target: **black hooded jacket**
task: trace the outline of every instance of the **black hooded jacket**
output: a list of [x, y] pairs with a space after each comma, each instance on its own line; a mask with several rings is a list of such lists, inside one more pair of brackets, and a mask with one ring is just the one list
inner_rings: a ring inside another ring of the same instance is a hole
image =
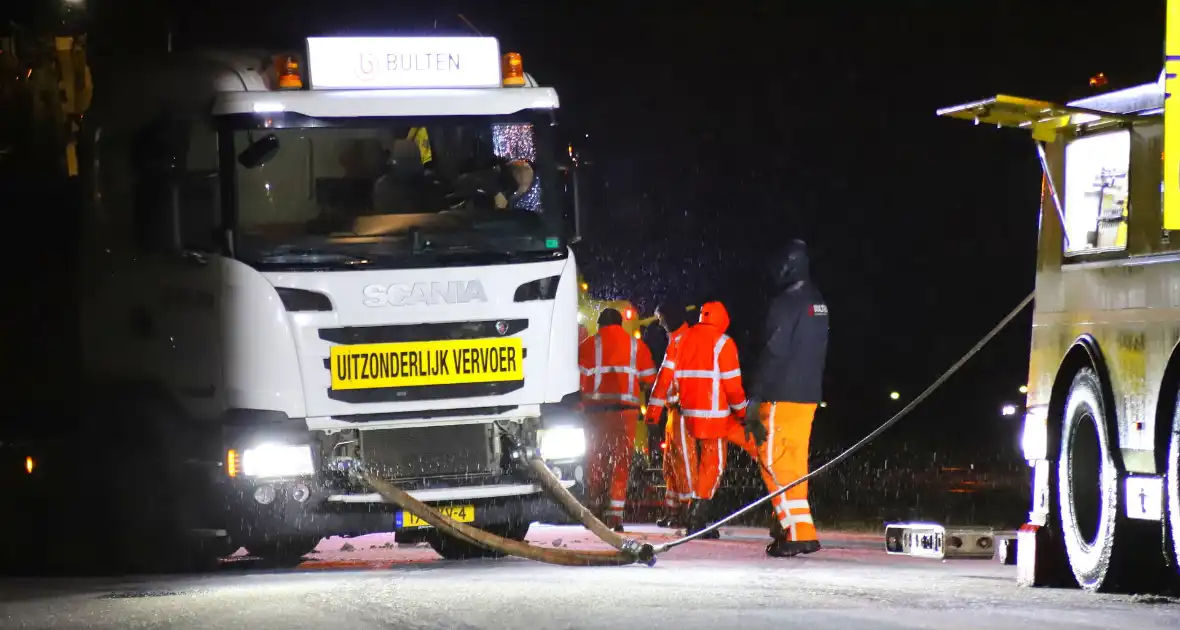
[[828, 310], [822, 296], [812, 283], [809, 276], [809, 261], [805, 243], [796, 240], [790, 243], [771, 262], [770, 274], [772, 299], [764, 328], [764, 342], [750, 390], [750, 398], [765, 402], [819, 403], [822, 399], [822, 382], [828, 343]]

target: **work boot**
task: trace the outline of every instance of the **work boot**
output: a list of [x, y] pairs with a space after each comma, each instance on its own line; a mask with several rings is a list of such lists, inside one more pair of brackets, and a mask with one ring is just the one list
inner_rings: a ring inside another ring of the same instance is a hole
[[621, 516], [608, 516], [602, 521], [616, 533], [623, 533], [624, 529]]
[[767, 555], [774, 557], [792, 557], [797, 555], [813, 553], [821, 549], [821, 545], [817, 540], [809, 541], [790, 541], [779, 538], [767, 545], [766, 550]]
[[[710, 524], [707, 519], [709, 509], [707, 500], [697, 500], [692, 503], [688, 511], [686, 527], [686, 534], [691, 535], [706, 529]], [[700, 537], [700, 539], [719, 539], [720, 535], [718, 531], [714, 530]]]
[[654, 523], [659, 527], [668, 528], [677, 528], [685, 526], [685, 520], [683, 517], [683, 510], [675, 508], [667, 508], [664, 515]]

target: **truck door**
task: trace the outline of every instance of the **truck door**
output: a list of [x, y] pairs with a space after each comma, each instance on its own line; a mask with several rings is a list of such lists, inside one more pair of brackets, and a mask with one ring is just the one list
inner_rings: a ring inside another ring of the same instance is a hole
[[173, 158], [145, 163], [137, 179], [136, 218], [141, 246], [146, 252], [145, 291], [151, 294], [144, 302], [145, 329], [150, 336], [158, 372], [157, 379], [192, 418], [211, 418], [220, 415], [222, 395], [219, 304], [221, 297], [221, 273], [215, 231], [220, 222], [220, 192], [217, 165], [217, 136], [211, 127], [198, 123], [183, 125], [171, 123], [150, 131]]

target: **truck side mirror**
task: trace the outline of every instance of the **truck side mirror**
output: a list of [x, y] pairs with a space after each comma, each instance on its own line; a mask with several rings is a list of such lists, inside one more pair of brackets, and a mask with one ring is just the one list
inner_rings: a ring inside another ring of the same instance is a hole
[[563, 176], [564, 205], [567, 213], [567, 220], [571, 225], [573, 235], [569, 242], [573, 244], [579, 242], [582, 238], [584, 227], [584, 219], [585, 209], [581, 199], [581, 193], [579, 187], [579, 175], [577, 165], [572, 163], [565, 163], [558, 166]]
[[185, 172], [173, 187], [176, 201], [174, 206], [177, 227], [178, 242], [184, 250], [206, 253], [213, 253], [219, 251], [221, 218], [220, 213], [220, 194], [219, 177], [216, 171], [200, 172]]
[[170, 173], [148, 167], [140, 171], [135, 186], [133, 209], [135, 240], [138, 248], [143, 252], [161, 253], [176, 252], [180, 246], [177, 218], [178, 192], [172, 184], [172, 177]]
[[275, 134], [271, 133], [253, 142], [238, 155], [238, 163], [249, 170], [265, 164], [273, 158], [278, 152], [280, 148], [279, 140]]

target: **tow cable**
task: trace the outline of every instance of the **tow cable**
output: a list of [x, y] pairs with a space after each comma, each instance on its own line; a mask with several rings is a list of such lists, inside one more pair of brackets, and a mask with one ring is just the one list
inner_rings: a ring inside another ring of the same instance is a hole
[[358, 471], [360, 478], [387, 501], [397, 505], [441, 531], [459, 540], [495, 551], [545, 563], [568, 566], [619, 566], [637, 563], [653, 566], [657, 555], [708, 534], [838, 464], [866, 446], [902, 419], [943, 384], [987, 344], [1033, 301], [1034, 293], [1029, 295], [931, 385], [896, 414], [859, 441], [832, 459], [805, 475], [699, 531], [667, 543], [652, 545], [618, 535], [597, 518], [562, 486], [541, 458], [535, 457], [529, 459], [529, 468], [544, 490], [572, 517], [581, 521], [584, 526], [613, 548], [613, 551], [581, 551], [540, 547], [502, 537], [450, 519], [387, 481], [364, 470]]

